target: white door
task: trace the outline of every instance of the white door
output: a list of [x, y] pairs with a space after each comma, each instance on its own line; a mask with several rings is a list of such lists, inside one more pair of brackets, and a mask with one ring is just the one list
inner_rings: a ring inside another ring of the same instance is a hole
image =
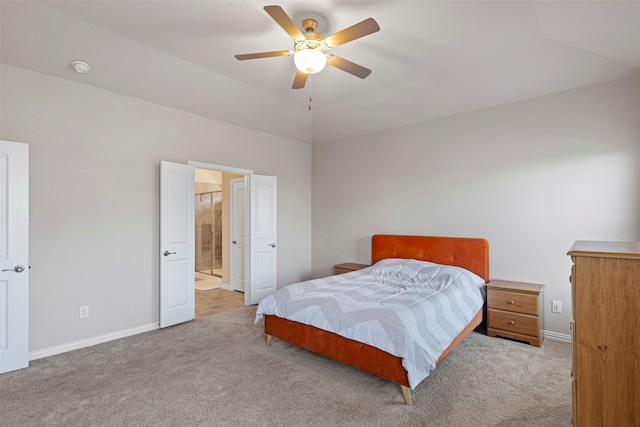
[[257, 304], [261, 299], [277, 290], [277, 178], [273, 176], [268, 176], [252, 174], [250, 178], [250, 232], [251, 236], [250, 243], [250, 265], [249, 296], [245, 290], [245, 303], [252, 304]]
[[162, 161], [160, 165], [161, 182], [160, 191], [160, 327], [165, 327], [191, 320], [195, 318], [195, 292], [194, 288], [195, 278], [195, 188], [195, 166]]
[[29, 219], [28, 204], [29, 200], [28, 169], [28, 144], [0, 140], [0, 267], [1, 271], [0, 276], [0, 374], [28, 367], [28, 352], [29, 282], [28, 231]]
[[230, 180], [230, 212], [231, 244], [230, 281], [232, 290], [244, 292], [245, 274], [245, 178]]

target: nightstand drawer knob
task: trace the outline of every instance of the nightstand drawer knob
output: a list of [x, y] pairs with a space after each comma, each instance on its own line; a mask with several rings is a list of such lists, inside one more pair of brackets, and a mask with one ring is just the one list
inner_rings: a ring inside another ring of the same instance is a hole
[[509, 323], [512, 325], [515, 325], [515, 321], [513, 320], [512, 319]]
[[510, 300], [509, 303], [509, 304], [513, 304], [511, 305], [515, 304], [515, 301], [514, 300]]

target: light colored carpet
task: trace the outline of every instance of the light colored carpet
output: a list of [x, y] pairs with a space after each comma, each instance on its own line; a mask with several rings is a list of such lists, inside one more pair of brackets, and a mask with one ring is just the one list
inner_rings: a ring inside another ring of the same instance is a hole
[[266, 347], [261, 324], [253, 325], [254, 307], [244, 307], [162, 330], [158, 330], [32, 362], [30, 368], [0, 376], [0, 425], [7, 426], [392, 426], [569, 426], [571, 413], [570, 368], [570, 346], [566, 343], [546, 340], [542, 348], [473, 333], [439, 364], [436, 370], [413, 391], [414, 407], [406, 406], [397, 385], [275, 339], [271, 347]]

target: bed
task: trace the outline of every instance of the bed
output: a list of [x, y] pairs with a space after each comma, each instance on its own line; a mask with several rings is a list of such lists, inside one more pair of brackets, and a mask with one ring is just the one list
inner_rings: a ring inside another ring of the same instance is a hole
[[[350, 286], [350, 283], [382, 278], [383, 282], [389, 282], [396, 288], [401, 287], [403, 297], [414, 291], [405, 291], [402, 283], [395, 283], [388, 278], [406, 276], [389, 276], [389, 271], [411, 272], [416, 269], [416, 278], [429, 273], [434, 268], [454, 276], [457, 287], [483, 287], [489, 276], [489, 252], [488, 243], [485, 239], [424, 236], [378, 235], [372, 236], [372, 267], [356, 272], [291, 285], [264, 299], [258, 306], [256, 322], [263, 318], [267, 345], [271, 345], [273, 336], [311, 351], [336, 360], [399, 384], [406, 404], [412, 405], [411, 391], [430, 371], [444, 357], [482, 322], [484, 310], [484, 297], [478, 303], [475, 290], [470, 291], [476, 300], [472, 313], [465, 316], [464, 324], [458, 326], [454, 335], [439, 342], [437, 350], [426, 350], [430, 355], [433, 366], [423, 367], [424, 372], [414, 373], [414, 364], [425, 363], [420, 356], [418, 362], [407, 362], [417, 354], [413, 348], [404, 351], [405, 345], [416, 345], [422, 350], [421, 343], [414, 344], [409, 338], [404, 338], [403, 350], [406, 354], [377, 341], [378, 334], [371, 345], [357, 335], [350, 339], [350, 331], [331, 332], [320, 323], [320, 327], [298, 321], [296, 317], [282, 314], [288, 310], [279, 310], [279, 306], [286, 307], [284, 302], [275, 303], [279, 293], [293, 293], [297, 304], [302, 304], [299, 300], [313, 298], [299, 290], [305, 287], [313, 292], [319, 286], [329, 290], [331, 284]], [[445, 293], [439, 289], [433, 291], [435, 296], [444, 298]], [[347, 321], [336, 317], [331, 323], [343, 323]], [[423, 339], [416, 335], [416, 342]], [[308, 311], [315, 310], [309, 304]], [[288, 311], [303, 311], [298, 308]]]

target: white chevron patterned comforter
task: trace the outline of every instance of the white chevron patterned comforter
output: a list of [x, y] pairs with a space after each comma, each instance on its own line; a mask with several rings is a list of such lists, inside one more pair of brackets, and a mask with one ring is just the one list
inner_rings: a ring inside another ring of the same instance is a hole
[[483, 279], [465, 269], [422, 261], [402, 259], [384, 259], [370, 267], [354, 272], [301, 282], [284, 287], [261, 301], [258, 305], [255, 322], [259, 322], [265, 315], [274, 315], [336, 333], [344, 337], [371, 345], [403, 359], [403, 366], [407, 370], [410, 387], [415, 388], [435, 367], [437, 359], [477, 313], [484, 303], [485, 283]]

